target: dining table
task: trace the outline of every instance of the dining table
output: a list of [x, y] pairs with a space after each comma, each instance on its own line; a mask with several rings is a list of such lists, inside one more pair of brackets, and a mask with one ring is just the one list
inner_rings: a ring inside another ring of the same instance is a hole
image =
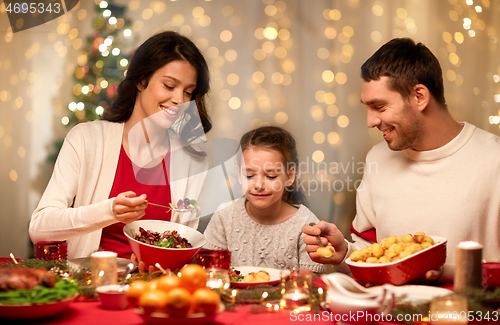
[[[11, 323], [20, 324], [57, 324], [72, 325], [105, 324], [136, 325], [145, 324], [144, 320], [134, 309], [130, 307], [120, 310], [112, 310], [103, 308], [100, 301], [89, 298], [77, 299], [61, 312], [53, 316], [42, 319], [32, 320], [22, 320], [16, 319]], [[332, 315], [326, 310], [320, 310], [320, 314], [315, 314], [311, 312], [306, 312], [297, 314], [292, 310], [263, 310], [266, 308], [256, 308], [257, 305], [247, 304], [245, 305], [238, 305], [230, 310], [225, 310], [217, 314], [214, 319], [210, 324], [231, 325], [274, 325], [303, 323], [310, 324], [346, 324], [343, 322], [336, 322]], [[392, 321], [376, 321], [371, 324], [383, 325], [398, 324], [404, 324], [404, 322]], [[498, 324], [498, 321], [473, 321], [468, 324]], [[453, 283], [445, 283], [438, 286], [442, 288], [453, 290]], [[10, 260], [9, 258], [0, 258], [0, 263]], [[416, 322], [413, 324], [419, 324], [423, 325], [429, 323], [423, 322]], [[0, 319], [0, 322], [5, 323], [7, 321]], [[178, 325], [187, 325], [188, 323]]]

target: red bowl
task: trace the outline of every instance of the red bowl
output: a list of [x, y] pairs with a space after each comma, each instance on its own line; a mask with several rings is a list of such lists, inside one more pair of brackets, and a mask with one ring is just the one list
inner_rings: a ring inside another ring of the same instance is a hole
[[424, 275], [429, 270], [439, 269], [445, 263], [446, 257], [446, 245], [447, 241], [444, 237], [432, 236], [436, 244], [395, 262], [385, 263], [366, 263], [352, 262], [349, 257], [346, 261], [354, 278], [359, 282], [364, 283], [383, 284], [387, 283], [395, 285], [400, 285]]
[[[138, 220], [126, 225], [123, 230], [131, 247], [133, 252], [139, 261], [143, 261], [147, 265], [154, 265], [158, 262], [162, 268], [174, 271], [180, 268], [186, 264], [192, 261], [195, 255], [202, 247], [205, 243], [205, 239], [204, 235], [195, 229], [187, 226], [171, 222], [158, 220]], [[185, 238], [192, 244], [193, 248], [166, 248], [143, 243], [134, 239], [136, 233], [139, 233], [139, 226], [146, 230], [162, 233], [168, 230], [178, 232], [180, 236]]]

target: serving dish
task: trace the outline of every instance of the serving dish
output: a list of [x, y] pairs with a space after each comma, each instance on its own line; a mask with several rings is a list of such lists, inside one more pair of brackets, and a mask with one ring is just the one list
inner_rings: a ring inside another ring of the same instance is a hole
[[233, 269], [240, 271], [240, 274], [244, 276], [252, 272], [256, 273], [257, 272], [262, 270], [268, 272], [271, 278], [269, 281], [261, 282], [231, 282], [231, 287], [239, 288], [243, 288], [264, 285], [277, 285], [280, 281], [280, 270], [278, 269], [265, 267], [249, 266], [234, 266]]
[[435, 242], [434, 245], [413, 254], [398, 261], [387, 263], [365, 263], [353, 262], [349, 257], [346, 261], [354, 278], [359, 282], [364, 283], [401, 285], [422, 276], [428, 271], [438, 269], [445, 263], [446, 257], [446, 238], [437, 236], [431, 236]]
[[[195, 229], [184, 225], [166, 221], [156, 220], [138, 220], [126, 225], [123, 229], [125, 235], [134, 253], [139, 261], [143, 261], [147, 265], [155, 265], [157, 262], [164, 269], [176, 270], [193, 260], [194, 255], [202, 248], [205, 243], [205, 238], [203, 234]], [[139, 232], [139, 226], [146, 230], [162, 233], [168, 230], [172, 231], [175, 230], [181, 236], [187, 239], [193, 248], [166, 248], [152, 245], [141, 242], [135, 239], [135, 234]]]
[[403, 285], [399, 286], [378, 286], [367, 288], [366, 290], [372, 293], [377, 294], [381, 293], [385, 289], [393, 293], [395, 297], [395, 301], [396, 305], [405, 305], [415, 303], [423, 303], [430, 302], [433, 298], [448, 295], [453, 293], [453, 291], [444, 288], [422, 285]]
[[171, 317], [167, 314], [161, 313], [156, 313], [146, 314], [140, 307], [133, 310], [140, 315], [147, 324], [158, 325], [197, 325], [210, 324], [214, 322], [215, 317], [225, 309], [223, 304], [221, 303], [218, 310], [215, 314], [208, 315], [203, 313], [199, 313], [189, 314], [184, 317]]
[[46, 318], [58, 314], [64, 310], [74, 301], [78, 294], [71, 297], [58, 301], [39, 304], [0, 304], [0, 319], [32, 320]]

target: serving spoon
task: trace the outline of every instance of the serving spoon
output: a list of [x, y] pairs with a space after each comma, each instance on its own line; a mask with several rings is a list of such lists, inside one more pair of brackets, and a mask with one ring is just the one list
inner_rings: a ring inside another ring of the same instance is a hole
[[130, 273], [134, 267], [134, 265], [133, 263], [129, 263], [126, 268], [125, 272], [124, 272], [122, 281], [120, 287], [118, 291], [121, 292], [123, 292], [125, 289], [125, 285], [127, 277]]

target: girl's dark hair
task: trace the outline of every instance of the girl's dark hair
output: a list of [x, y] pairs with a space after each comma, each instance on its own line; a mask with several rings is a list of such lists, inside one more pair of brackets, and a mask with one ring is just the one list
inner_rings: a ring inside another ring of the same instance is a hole
[[395, 38], [385, 44], [372, 55], [361, 67], [361, 76], [364, 81], [379, 80], [381, 76], [388, 76], [390, 79], [390, 87], [401, 94], [404, 99], [409, 97], [415, 85], [422, 84], [426, 86], [432, 95], [441, 106], [446, 108], [442, 71], [438, 60], [428, 48], [423, 43], [415, 43], [411, 38]]
[[240, 141], [241, 151], [243, 152], [251, 147], [259, 148], [278, 151], [282, 155], [284, 163], [286, 167], [286, 172], [287, 174], [291, 167], [295, 167], [296, 176], [292, 186], [285, 187], [282, 200], [289, 204], [302, 204], [306, 205], [306, 199], [304, 195], [297, 186], [298, 170], [298, 156], [295, 139], [289, 132], [279, 127], [271, 126], [265, 126], [249, 131], [243, 135]]
[[[197, 85], [192, 95], [192, 100], [196, 102], [197, 112], [193, 111], [193, 105], [185, 111], [186, 116], [179, 135], [181, 140], [187, 144], [210, 131], [212, 125], [207, 111], [205, 97], [209, 90], [209, 72], [207, 64], [201, 52], [192, 41], [176, 32], [172, 31], [167, 31], [152, 36], [137, 48], [131, 59], [125, 78], [119, 85], [117, 89], [118, 95], [110, 107], [103, 112], [102, 119], [113, 122], [124, 122], [129, 119], [133, 111], [138, 91], [138, 85], [142, 83], [146, 88], [152, 76], [156, 71], [172, 61], [187, 61], [197, 70]], [[197, 156], [205, 154], [196, 150], [190, 146], [184, 148], [192, 154]], [[198, 125], [201, 119], [201, 127]]]

